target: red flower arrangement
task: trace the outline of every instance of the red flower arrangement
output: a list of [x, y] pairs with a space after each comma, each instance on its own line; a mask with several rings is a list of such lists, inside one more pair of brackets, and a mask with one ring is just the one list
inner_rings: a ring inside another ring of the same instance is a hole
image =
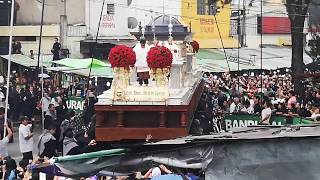
[[136, 57], [135, 53], [132, 48], [128, 47], [124, 45], [116, 45], [118, 46], [113, 47], [110, 52], [108, 58], [109, 56], [109, 61], [112, 67], [132, 67], [134, 66], [136, 61]]
[[200, 47], [198, 42], [194, 40], [191, 42], [191, 45], [195, 54], [196, 53], [198, 52]]
[[163, 46], [154, 46], [156, 47], [152, 47], [147, 54], [147, 62], [149, 67], [152, 68], [170, 68], [173, 60], [173, 57], [171, 51], [167, 48]]

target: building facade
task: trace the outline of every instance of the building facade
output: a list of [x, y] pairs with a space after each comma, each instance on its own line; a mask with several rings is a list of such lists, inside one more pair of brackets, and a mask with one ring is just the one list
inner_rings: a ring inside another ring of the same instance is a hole
[[[226, 1], [200, 0], [162, 0], [158, 1], [142, 0], [106, 0], [102, 13], [101, 12], [103, 0], [66, 0], [62, 1], [50, 0], [46, 0], [44, 6], [43, 32], [41, 53], [49, 54], [55, 37], [60, 37], [63, 48], [68, 49], [71, 57], [76, 58], [87, 57], [94, 53], [91, 48], [100, 48], [98, 54], [115, 44], [123, 43], [132, 45], [133, 37], [130, 32], [135, 31], [151, 22], [156, 18], [164, 14], [172, 17], [178, 20], [184, 25], [189, 27], [193, 34], [193, 38], [199, 42], [201, 48], [222, 48], [221, 37], [226, 48], [236, 47], [237, 43], [236, 39], [232, 38], [230, 30], [231, 24], [230, 18], [231, 14], [231, 7], [230, 2]], [[16, 9], [15, 24], [13, 34], [14, 38], [20, 41], [22, 45], [22, 52], [27, 55], [31, 49], [37, 55], [39, 40], [42, 5], [42, 1], [32, 0], [33, 1], [16, 0]], [[6, 53], [9, 42], [9, 26], [0, 26], [0, 32], [2, 35], [0, 39], [0, 44]], [[98, 44], [95, 44], [95, 38], [99, 28], [98, 38]], [[100, 15], [102, 15], [100, 24], [99, 25]], [[11, 9], [8, 5], [7, 10]]]
[[[239, 38], [241, 46], [252, 48], [259, 48], [261, 43], [261, 33], [262, 35], [262, 45], [291, 46], [291, 30], [290, 21], [288, 17], [286, 8], [282, 0], [267, 0], [263, 1], [262, 8], [262, 18], [261, 15], [261, 1], [237, 0], [232, 2], [232, 16], [233, 26], [231, 27], [234, 37], [238, 39], [238, 34], [240, 34]], [[305, 26], [305, 34], [308, 30], [308, 17], [306, 17]]]

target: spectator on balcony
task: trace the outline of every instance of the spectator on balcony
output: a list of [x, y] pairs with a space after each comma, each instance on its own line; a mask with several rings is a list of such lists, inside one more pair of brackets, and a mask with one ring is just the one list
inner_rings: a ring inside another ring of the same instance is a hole
[[22, 47], [20, 42], [15, 40], [16, 39], [13, 39], [12, 46], [12, 54], [21, 54], [21, 51]]
[[30, 55], [28, 56], [32, 59], [34, 59], [34, 51], [32, 50], [30, 50]]
[[58, 38], [55, 38], [55, 43], [54, 43], [51, 51], [53, 55], [53, 61], [58, 60], [60, 60], [60, 54], [59, 54], [61, 49], [61, 45], [58, 40]]

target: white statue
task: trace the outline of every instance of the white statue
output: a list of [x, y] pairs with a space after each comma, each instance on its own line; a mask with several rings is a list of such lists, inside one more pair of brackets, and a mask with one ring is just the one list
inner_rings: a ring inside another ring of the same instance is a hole
[[176, 60], [179, 58], [180, 58], [180, 53], [181, 55], [180, 51], [181, 51], [179, 47], [173, 42], [173, 40], [172, 36], [170, 36], [167, 42], [165, 42], [164, 46], [168, 48], [171, 52], [173, 56], [173, 59]]

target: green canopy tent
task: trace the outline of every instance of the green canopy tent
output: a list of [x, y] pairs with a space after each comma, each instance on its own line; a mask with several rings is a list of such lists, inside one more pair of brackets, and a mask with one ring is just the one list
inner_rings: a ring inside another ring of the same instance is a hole
[[74, 68], [80, 68], [78, 69], [85, 68], [90, 68], [92, 62], [92, 68], [103, 67], [110, 67], [110, 64], [108, 64], [100, 60], [96, 59], [86, 58], [88, 59], [78, 59], [66, 58], [57, 61], [53, 61], [53, 63], [60, 65], [61, 65]]
[[[56, 61], [52, 62], [56, 64], [62, 65], [63, 66], [55, 67], [50, 67], [46, 69], [48, 70], [55, 71], [59, 71], [67, 73], [75, 74], [88, 77], [90, 73], [90, 77], [96, 76], [101, 77], [113, 78], [111, 65], [100, 60], [96, 59], [86, 58], [88, 59], [79, 59], [65, 58], [67, 59], [63, 59]], [[91, 74], [90, 71], [90, 67], [91, 69]], [[91, 65], [92, 62], [92, 67]]]
[[[46, 69], [52, 71], [58, 71], [66, 73], [75, 74], [82, 76], [84, 76], [88, 77], [90, 72], [90, 67], [88, 68], [81, 68], [63, 67], [50, 67]], [[112, 72], [112, 68], [110, 67], [92, 67], [90, 77], [95, 77], [93, 76], [101, 77], [112, 78], [113, 76]]]

